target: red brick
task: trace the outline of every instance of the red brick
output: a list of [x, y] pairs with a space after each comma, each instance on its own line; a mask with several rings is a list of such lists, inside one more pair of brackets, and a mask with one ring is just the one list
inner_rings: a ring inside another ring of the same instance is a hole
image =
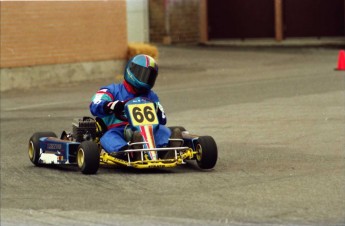
[[126, 7], [126, 1], [55, 1], [1, 2], [1, 16], [0, 24], [1, 30], [0, 68], [51, 64], [55, 64], [118, 59], [125, 59], [127, 52]]
[[[171, 0], [167, 2], [169, 6], [169, 14], [170, 34], [173, 43], [199, 42], [199, 0]], [[163, 38], [166, 34], [165, 25], [165, 1], [159, 0], [149, 0], [149, 6], [150, 34], [150, 40], [153, 42], [157, 42], [162, 43]]]

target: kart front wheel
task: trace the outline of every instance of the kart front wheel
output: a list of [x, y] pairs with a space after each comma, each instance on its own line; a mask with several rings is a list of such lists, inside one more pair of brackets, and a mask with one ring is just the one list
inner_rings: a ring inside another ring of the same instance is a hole
[[35, 166], [40, 166], [41, 164], [39, 163], [40, 153], [40, 143], [39, 139], [43, 137], [57, 137], [57, 135], [53, 132], [47, 131], [49, 132], [37, 132], [32, 135], [29, 141], [28, 151], [29, 157], [29, 158], [31, 161]]
[[78, 166], [82, 173], [85, 174], [95, 174], [98, 170], [100, 163], [100, 155], [98, 149], [98, 145], [95, 143], [91, 141], [84, 141], [79, 145], [77, 153], [77, 160]]
[[198, 141], [196, 146], [197, 156], [196, 154], [196, 159], [198, 166], [202, 169], [212, 169], [216, 164], [218, 156], [217, 146], [215, 141], [214, 140], [211, 136], [202, 136], [198, 138]]

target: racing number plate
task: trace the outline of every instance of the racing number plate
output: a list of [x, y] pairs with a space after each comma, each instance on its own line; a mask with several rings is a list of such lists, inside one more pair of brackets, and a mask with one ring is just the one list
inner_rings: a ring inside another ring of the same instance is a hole
[[128, 107], [131, 120], [133, 126], [138, 126], [153, 125], [158, 124], [157, 114], [156, 113], [155, 108], [153, 103], [144, 103], [140, 104], [130, 104]]

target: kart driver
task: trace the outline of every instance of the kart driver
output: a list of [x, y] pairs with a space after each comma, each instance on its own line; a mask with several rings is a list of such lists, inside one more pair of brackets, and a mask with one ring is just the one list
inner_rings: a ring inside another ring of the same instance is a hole
[[[124, 82], [117, 84], [111, 84], [100, 88], [92, 98], [90, 109], [92, 115], [102, 118], [108, 129], [101, 138], [100, 142], [104, 150], [111, 155], [116, 155], [117, 152], [128, 148], [128, 142], [125, 138], [125, 133], [128, 122], [124, 116], [124, 102], [136, 97], [144, 97], [149, 99], [155, 104], [159, 125], [155, 137], [156, 146], [159, 147], [170, 146], [174, 146], [174, 144], [168, 144], [169, 137], [181, 138], [181, 132], [175, 130], [172, 132], [165, 125], [167, 121], [165, 113], [157, 95], [152, 89], [158, 75], [158, 66], [155, 60], [148, 55], [140, 54], [128, 61], [124, 71]], [[139, 132], [135, 132], [131, 139], [131, 142], [139, 142], [143, 140]]]

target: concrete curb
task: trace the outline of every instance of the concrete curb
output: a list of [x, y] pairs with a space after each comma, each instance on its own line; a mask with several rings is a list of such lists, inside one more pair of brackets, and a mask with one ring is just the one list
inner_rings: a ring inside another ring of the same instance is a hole
[[80, 81], [84, 81], [97, 78], [108, 78], [113, 77], [117, 74], [122, 74], [125, 63], [125, 60], [113, 60], [109, 61], [87, 62], [67, 64], [47, 65], [29, 67], [11, 68], [4, 68], [0, 69], [1, 86], [0, 91], [2, 92], [15, 89], [26, 89], [45, 86], [50, 86], [56, 84], [61, 84]]
[[276, 41], [273, 39], [247, 39], [243, 40], [237, 39], [211, 40], [201, 45], [207, 46], [222, 47], [235, 47], [258, 48], [271, 48], [275, 47], [284, 48], [345, 48], [345, 37], [339, 37], [335, 38], [319, 38], [321, 39], [313, 38], [292, 38], [284, 40], [280, 42]]

